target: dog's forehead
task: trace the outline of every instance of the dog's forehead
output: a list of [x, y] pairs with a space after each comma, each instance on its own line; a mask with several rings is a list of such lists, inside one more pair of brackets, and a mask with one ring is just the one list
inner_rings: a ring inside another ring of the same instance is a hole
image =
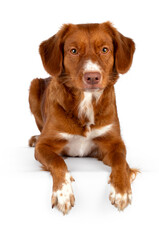
[[110, 35], [107, 31], [107, 30], [102, 27], [101, 24], [81, 24], [77, 25], [74, 25], [74, 26], [70, 31], [65, 40], [65, 43], [69, 45], [69, 44], [80, 43], [82, 42], [86, 44], [89, 43], [105, 43], [112, 44], [112, 39]]

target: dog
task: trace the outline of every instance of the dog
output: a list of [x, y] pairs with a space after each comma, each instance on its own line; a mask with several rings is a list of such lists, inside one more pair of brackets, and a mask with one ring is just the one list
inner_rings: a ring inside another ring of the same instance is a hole
[[37, 126], [41, 133], [39, 136], [32, 136], [29, 142], [29, 146], [35, 146], [35, 157], [42, 165], [44, 169], [50, 171], [53, 178], [52, 209], [55, 205], [65, 215], [74, 206], [75, 200], [71, 184], [74, 180], [69, 172], [63, 156], [93, 157], [103, 161], [103, 163], [111, 167], [111, 173], [109, 179], [111, 185], [109, 198], [112, 204], [119, 210], [123, 210], [131, 201], [132, 196], [131, 183], [135, 178], [139, 170], [130, 168], [126, 160], [126, 148], [121, 136], [119, 121], [117, 113], [114, 85], [119, 77], [119, 74], [124, 74], [129, 70], [132, 64], [133, 56], [135, 49], [135, 44], [133, 40], [124, 36], [109, 22], [98, 24], [64, 24], [57, 33], [47, 40], [41, 43], [39, 50], [44, 68], [49, 73], [50, 77], [46, 79], [34, 79], [31, 83], [29, 94], [29, 102], [31, 111], [34, 115]]

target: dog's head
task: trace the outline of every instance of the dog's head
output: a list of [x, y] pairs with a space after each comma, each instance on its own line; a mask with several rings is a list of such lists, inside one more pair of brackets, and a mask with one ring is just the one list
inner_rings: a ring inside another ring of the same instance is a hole
[[123, 74], [128, 71], [132, 63], [133, 56], [135, 49], [135, 45], [132, 39], [125, 37], [114, 28], [110, 22], [99, 24], [83, 24], [77, 25], [69, 24], [62, 27], [56, 35], [41, 43], [39, 50], [44, 67], [49, 74], [61, 78], [71, 86], [84, 91], [90, 91], [103, 89], [110, 84], [114, 84], [118, 77], [119, 73]]

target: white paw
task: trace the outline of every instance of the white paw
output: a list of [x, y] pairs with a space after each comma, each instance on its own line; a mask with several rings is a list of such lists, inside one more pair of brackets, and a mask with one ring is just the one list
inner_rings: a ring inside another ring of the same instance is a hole
[[69, 213], [68, 212], [74, 205], [75, 200], [71, 184], [72, 178], [69, 173], [66, 173], [65, 177], [65, 181], [62, 185], [62, 188], [58, 190], [53, 192], [52, 199], [52, 209], [56, 204], [58, 208], [58, 209], [63, 212], [63, 214]]
[[124, 210], [125, 207], [129, 204], [131, 204], [132, 198], [132, 194], [130, 190], [128, 193], [121, 194], [116, 192], [115, 188], [111, 185], [111, 189], [110, 193], [109, 198], [112, 204], [116, 206], [118, 208], [119, 212], [120, 210]]

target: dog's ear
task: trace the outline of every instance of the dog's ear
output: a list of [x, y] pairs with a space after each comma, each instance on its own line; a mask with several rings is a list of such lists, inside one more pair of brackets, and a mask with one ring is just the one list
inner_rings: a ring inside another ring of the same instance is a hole
[[53, 76], [57, 76], [60, 75], [63, 69], [63, 50], [64, 38], [70, 26], [65, 24], [56, 34], [47, 40], [42, 42], [40, 45], [39, 49], [39, 53], [40, 53], [43, 65], [45, 69], [49, 74]]
[[115, 63], [115, 67], [117, 72], [123, 74], [127, 72], [130, 68], [132, 63], [134, 51], [135, 51], [135, 44], [133, 40], [124, 36], [114, 28], [110, 22], [107, 22], [105, 23], [109, 32], [112, 36], [114, 47], [114, 54], [115, 60], [114, 58]]

